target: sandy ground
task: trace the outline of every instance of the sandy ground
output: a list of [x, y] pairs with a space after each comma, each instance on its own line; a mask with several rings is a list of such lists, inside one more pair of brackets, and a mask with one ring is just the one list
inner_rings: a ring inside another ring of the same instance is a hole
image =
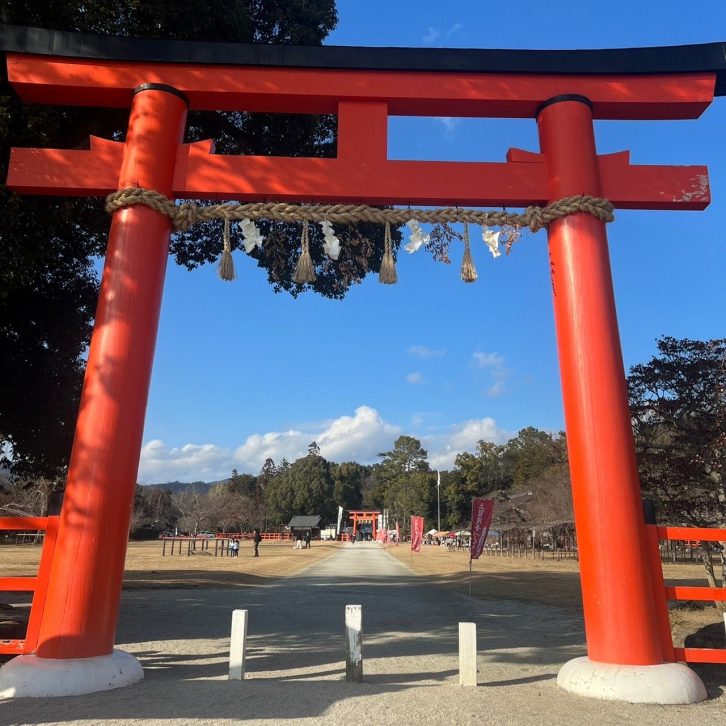
[[[726, 720], [726, 697], [720, 684], [711, 684], [709, 702], [691, 706], [639, 706], [580, 698], [556, 688], [556, 672], [565, 660], [585, 653], [580, 613], [573, 609], [510, 600], [469, 598], [466, 594], [437, 586], [432, 578], [416, 574], [374, 543], [345, 546], [296, 575], [250, 586], [219, 589], [125, 590], [117, 643], [143, 661], [147, 679], [129, 688], [70, 699], [22, 699], [0, 703], [0, 724], [202, 724], [235, 723], [264, 724], [347, 724], [364, 721], [371, 724], [585, 724], [723, 724]], [[351, 685], [344, 681], [343, 622], [345, 604], [363, 604], [364, 683]], [[231, 682], [226, 679], [231, 610], [244, 607], [250, 611], [247, 675], [245, 682]], [[479, 688], [458, 687], [457, 622], [474, 621], [478, 625]]]
[[[395, 546], [389, 545], [387, 551], [418, 574], [434, 579], [438, 585], [456, 592], [468, 593], [470, 581], [472, 596], [481, 599], [507, 599], [572, 608], [581, 613], [582, 607], [579, 563], [574, 559], [558, 559], [548, 552], [541, 557], [508, 557], [497, 555], [484, 555], [472, 563], [472, 572], [470, 577], [468, 551], [450, 551], [443, 547], [423, 546], [420, 553], [412, 553], [408, 545]], [[707, 638], [702, 642], [690, 644], [696, 647], [726, 647], [726, 633], [723, 626], [723, 615], [710, 603], [694, 603], [690, 605], [682, 603], [670, 612], [673, 643], [682, 648], [687, 637]], [[663, 563], [663, 572], [666, 585], [679, 585], [708, 586], [703, 567], [699, 562], [673, 564]]]

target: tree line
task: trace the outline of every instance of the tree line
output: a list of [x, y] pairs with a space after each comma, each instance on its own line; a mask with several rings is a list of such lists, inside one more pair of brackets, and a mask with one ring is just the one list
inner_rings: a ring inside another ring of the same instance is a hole
[[[499, 521], [518, 523], [571, 523], [565, 437], [528, 427], [505, 444], [499, 445], [480, 441], [475, 454], [459, 453], [453, 469], [437, 472], [430, 467], [427, 452], [416, 437], [404, 435], [397, 438], [391, 450], [379, 454], [380, 461], [372, 466], [354, 462], [335, 463], [324, 459], [316, 442], [311, 442], [306, 455], [293, 462], [267, 460], [257, 476], [233, 471], [229, 480], [215, 484], [205, 492], [197, 483], [173, 492], [160, 485], [137, 487], [133, 521], [134, 529], [178, 530], [191, 533], [207, 530], [238, 531], [259, 526], [268, 530], [276, 530], [286, 525], [295, 514], [320, 515], [324, 524], [335, 524], [339, 505], [346, 511], [364, 508], [388, 511], [391, 523], [398, 520], [405, 533], [411, 514], [423, 514], [430, 526], [437, 526], [440, 511], [442, 528], [457, 529], [468, 526], [472, 497], [488, 493], [500, 501]], [[439, 473], [441, 484], [437, 493]]]
[[[438, 526], [439, 512], [443, 529], [467, 528], [472, 497], [489, 495], [497, 500], [495, 526], [536, 527], [572, 527], [573, 515], [565, 434], [526, 427], [503, 445], [479, 440], [475, 453], [458, 453], [453, 468], [439, 472], [432, 469], [420, 440], [406, 434], [396, 439], [391, 450], [379, 453], [375, 465], [326, 461], [315, 441], [310, 443], [307, 454], [293, 462], [267, 460], [258, 475], [233, 473], [227, 481], [214, 484], [209, 490], [195, 483], [172, 491], [162, 485], [137, 487], [132, 526], [135, 531], [160, 531], [175, 528], [192, 533], [208, 529], [235, 531], [260, 527], [270, 530], [282, 528], [294, 514], [320, 515], [324, 525], [335, 523], [338, 505], [347, 510], [365, 508], [388, 510], [391, 522], [398, 520], [406, 532], [411, 514], [423, 514], [429, 527]], [[657, 342], [658, 352], [649, 362], [632, 366], [627, 382], [642, 494], [655, 504], [657, 523], [678, 526], [726, 528], [726, 485], [723, 474], [726, 461], [726, 338], [703, 341], [662, 337]], [[58, 505], [57, 478], [12, 476], [0, 472], [0, 515], [45, 514]], [[722, 585], [726, 586], [726, 543], [700, 542], [699, 550], [710, 586], [718, 586], [712, 555], [717, 555]]]
[[[391, 450], [380, 453], [374, 465], [326, 461], [315, 442], [310, 443], [307, 454], [293, 462], [267, 460], [258, 475], [232, 473], [230, 478], [206, 491], [197, 484], [173, 492], [162, 485], [138, 487], [133, 527], [165, 529], [175, 525], [192, 532], [208, 528], [283, 527], [294, 514], [320, 514], [324, 524], [336, 522], [338, 505], [347, 510], [360, 508], [387, 509], [392, 521], [399, 520], [405, 527], [411, 514], [423, 514], [427, 522], [436, 527], [440, 511], [442, 528], [453, 529], [468, 526], [471, 498], [488, 495], [498, 500], [497, 524], [552, 525], [573, 521], [565, 434], [526, 427], [503, 445], [479, 440], [475, 453], [459, 452], [451, 469], [440, 471], [440, 487], [437, 493], [438, 472], [433, 470], [420, 440], [406, 434], [396, 439]], [[642, 492], [655, 503], [659, 523], [679, 526], [726, 527], [726, 485], [723, 474], [726, 451], [726, 339], [702, 341], [664, 337], [657, 341], [658, 353], [647, 363], [634, 365], [627, 380]], [[57, 503], [57, 478], [12, 476], [0, 473], [0, 512], [7, 514], [44, 514]], [[726, 574], [726, 556], [722, 556], [722, 567]]]

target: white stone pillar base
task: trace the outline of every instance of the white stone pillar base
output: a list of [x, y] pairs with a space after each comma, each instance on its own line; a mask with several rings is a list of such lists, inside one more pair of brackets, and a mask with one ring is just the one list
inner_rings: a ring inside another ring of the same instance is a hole
[[69, 659], [50, 659], [29, 655], [18, 656], [0, 668], [0, 698], [41, 697], [56, 697], [88, 694], [127, 686], [142, 680], [144, 676], [141, 664], [135, 657], [123, 651], [115, 650], [110, 654], [96, 657]]
[[647, 666], [608, 664], [592, 661], [586, 657], [580, 657], [569, 661], [560, 669], [557, 680], [558, 686], [573, 693], [584, 696], [635, 703], [668, 704], [688, 704], [704, 701], [707, 697], [706, 690], [699, 676], [686, 665], [679, 663], [669, 663]]

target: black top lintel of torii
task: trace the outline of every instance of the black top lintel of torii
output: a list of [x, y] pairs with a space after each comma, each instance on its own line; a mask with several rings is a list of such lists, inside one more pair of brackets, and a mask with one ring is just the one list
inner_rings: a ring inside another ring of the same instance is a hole
[[0, 25], [0, 51], [71, 58], [226, 65], [374, 70], [543, 74], [630, 75], [681, 73], [716, 73], [715, 96], [726, 95], [726, 42], [687, 45], [615, 49], [543, 50], [475, 49], [274, 45], [266, 44], [217, 43], [145, 38], [106, 36], [10, 25]]

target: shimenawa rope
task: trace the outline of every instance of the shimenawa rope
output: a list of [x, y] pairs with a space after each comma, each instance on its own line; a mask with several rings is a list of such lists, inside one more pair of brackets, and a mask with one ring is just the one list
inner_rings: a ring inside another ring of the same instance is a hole
[[403, 224], [412, 219], [425, 223], [472, 223], [487, 227], [509, 225], [528, 228], [535, 233], [553, 221], [578, 212], [585, 212], [604, 222], [614, 221], [613, 206], [607, 199], [585, 195], [566, 197], [543, 207], [529, 206], [520, 214], [498, 211], [485, 211], [463, 208], [441, 208], [433, 210], [404, 208], [384, 209], [362, 205], [335, 204], [331, 205], [304, 205], [285, 203], [220, 204], [205, 206], [189, 203], [178, 204], [155, 190], [131, 187], [110, 194], [106, 200], [106, 212], [112, 213], [124, 207], [143, 204], [170, 217], [175, 230], [184, 231], [195, 223], [216, 220], [266, 219], [289, 222], [319, 222], [327, 220], [333, 223], [351, 223], [366, 222]]
[[503, 226], [524, 227], [536, 232], [556, 220], [578, 212], [585, 212], [604, 222], [614, 221], [613, 206], [607, 199], [585, 195], [566, 197], [543, 207], [531, 206], [519, 214], [502, 211], [484, 211], [464, 208], [414, 209], [384, 209], [362, 205], [335, 204], [331, 205], [304, 205], [285, 203], [220, 204], [205, 206], [189, 203], [178, 204], [155, 190], [138, 187], [129, 187], [110, 194], [106, 199], [106, 210], [110, 215], [121, 208], [142, 204], [170, 217], [175, 231], [185, 231], [195, 223], [224, 219], [223, 251], [219, 266], [220, 278], [230, 281], [236, 277], [231, 253], [230, 224], [232, 220], [254, 220], [265, 219], [288, 222], [303, 222], [301, 253], [293, 278], [299, 284], [315, 282], [316, 276], [309, 249], [309, 222], [351, 223], [369, 222], [385, 224], [384, 251], [379, 274], [379, 281], [385, 284], [394, 284], [397, 278], [392, 248], [390, 226], [404, 224], [412, 220], [432, 224], [465, 223], [464, 237], [465, 247], [461, 276], [466, 283], [478, 279], [469, 244], [468, 224], [472, 223], [487, 227]]

